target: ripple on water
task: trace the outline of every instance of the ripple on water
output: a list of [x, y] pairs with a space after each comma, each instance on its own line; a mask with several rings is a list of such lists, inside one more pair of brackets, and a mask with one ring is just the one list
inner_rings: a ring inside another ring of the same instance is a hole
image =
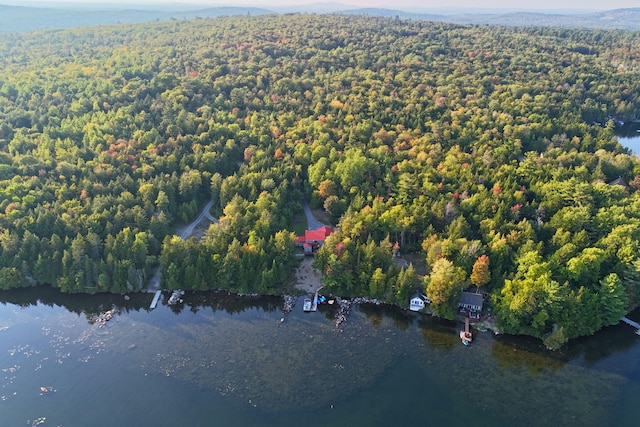
[[32, 426], [30, 427], [36, 427], [46, 422], [46, 417], [40, 417], [33, 420], [29, 420], [26, 422]]
[[[119, 352], [126, 352], [135, 336], [137, 352], [127, 352], [129, 360], [143, 371], [171, 377], [235, 400], [269, 412], [277, 412], [296, 408], [305, 410], [329, 405], [337, 399], [344, 398], [369, 385], [388, 367], [397, 355], [392, 351], [395, 338], [382, 329], [373, 331], [361, 328], [362, 316], [355, 313], [344, 328], [344, 332], [336, 334], [332, 320], [315, 317], [313, 322], [295, 316], [282, 325], [279, 313], [261, 314], [262, 320], [249, 322], [231, 317], [216, 318], [205, 322], [200, 318], [196, 325], [181, 324], [179, 328], [157, 328], [152, 325], [132, 324], [129, 339], [121, 337], [114, 344]], [[145, 354], [155, 354], [151, 360], [145, 359]], [[374, 351], [376, 358], [368, 357]]]

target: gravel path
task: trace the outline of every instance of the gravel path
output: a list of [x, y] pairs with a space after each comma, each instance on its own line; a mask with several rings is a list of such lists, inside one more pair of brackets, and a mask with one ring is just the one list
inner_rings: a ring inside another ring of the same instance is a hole
[[310, 230], [315, 230], [324, 226], [326, 225], [319, 221], [314, 217], [312, 212], [308, 204], [309, 203], [304, 203], [303, 206], [304, 210], [307, 220], [307, 229]]
[[188, 239], [192, 234], [195, 228], [205, 217], [211, 221], [216, 222], [217, 224], [218, 220], [210, 215], [210, 210], [213, 204], [213, 201], [209, 201], [205, 206], [199, 216], [195, 219], [189, 224], [177, 232], [176, 234], [180, 236], [184, 240]]
[[[213, 217], [209, 212], [214, 202], [209, 201], [204, 207], [199, 216], [186, 226], [176, 231], [176, 233], [181, 239], [185, 240], [191, 237], [196, 226], [205, 218], [215, 223], [219, 222], [217, 218]], [[159, 267], [150, 280], [147, 287], [147, 292], [154, 292], [160, 289], [161, 278], [160, 269]]]

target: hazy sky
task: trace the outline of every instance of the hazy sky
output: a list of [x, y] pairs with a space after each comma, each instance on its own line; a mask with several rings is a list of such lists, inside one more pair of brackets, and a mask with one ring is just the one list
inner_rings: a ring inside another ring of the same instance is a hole
[[[399, 8], [405, 7], [418, 8], [451, 8], [455, 7], [468, 8], [492, 8], [515, 9], [548, 10], [553, 9], [607, 9], [640, 7], [640, 0], [538, 0], [530, 2], [519, 2], [512, 0], [335, 0], [336, 2], [361, 7], [376, 7]], [[156, 4], [177, 3], [211, 5], [251, 5], [264, 7], [315, 3], [315, 0], [32, 0], [38, 3], [56, 2], [95, 3], [123, 3], [131, 5], [140, 4]]]

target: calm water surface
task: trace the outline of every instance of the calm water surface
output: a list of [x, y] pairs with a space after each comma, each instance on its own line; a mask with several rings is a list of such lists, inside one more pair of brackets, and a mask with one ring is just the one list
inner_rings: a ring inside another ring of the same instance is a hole
[[633, 154], [637, 156], [640, 155], [640, 123], [632, 123], [632, 124], [620, 129], [617, 129], [617, 138], [621, 145], [631, 150]]
[[[186, 296], [183, 307], [160, 306], [148, 312], [152, 294], [134, 295], [129, 302], [118, 296], [68, 296], [41, 288], [0, 293], [0, 425], [13, 426], [377, 426], [404, 425], [439, 426], [635, 426], [640, 415], [640, 339], [629, 326], [620, 325], [572, 343], [561, 352], [550, 353], [534, 340], [477, 333], [472, 347], [463, 346], [457, 336], [459, 324], [444, 322], [392, 308], [364, 305], [354, 309], [341, 332], [336, 332], [331, 307], [316, 313], [303, 313], [301, 300], [282, 324], [281, 298], [242, 298], [211, 293]], [[103, 326], [94, 322], [96, 315], [112, 307], [113, 303], [121, 312]]]

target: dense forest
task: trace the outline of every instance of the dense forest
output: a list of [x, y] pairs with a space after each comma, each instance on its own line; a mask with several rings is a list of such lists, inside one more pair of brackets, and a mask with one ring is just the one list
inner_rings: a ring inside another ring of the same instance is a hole
[[[477, 27], [356, 16], [270, 15], [39, 32], [2, 37], [0, 48], [0, 288], [49, 284], [67, 292], [129, 292], [144, 289], [155, 267], [161, 270], [163, 288], [224, 289], [242, 293], [279, 294], [296, 264], [292, 223], [305, 201], [325, 210], [338, 229], [317, 254], [315, 264], [323, 271], [325, 291], [348, 296], [367, 295], [405, 306], [412, 291], [424, 288], [437, 315], [453, 319], [461, 288], [483, 288], [490, 294], [492, 310], [504, 332], [541, 337], [551, 347], [617, 322], [622, 315], [640, 304], [640, 163], [620, 146], [614, 134], [615, 122], [637, 120], [640, 107], [640, 33], [623, 31]], [[209, 199], [221, 223], [211, 225], [202, 240], [174, 237], [175, 226], [192, 219]], [[393, 261], [397, 250], [422, 254], [424, 276]]]

